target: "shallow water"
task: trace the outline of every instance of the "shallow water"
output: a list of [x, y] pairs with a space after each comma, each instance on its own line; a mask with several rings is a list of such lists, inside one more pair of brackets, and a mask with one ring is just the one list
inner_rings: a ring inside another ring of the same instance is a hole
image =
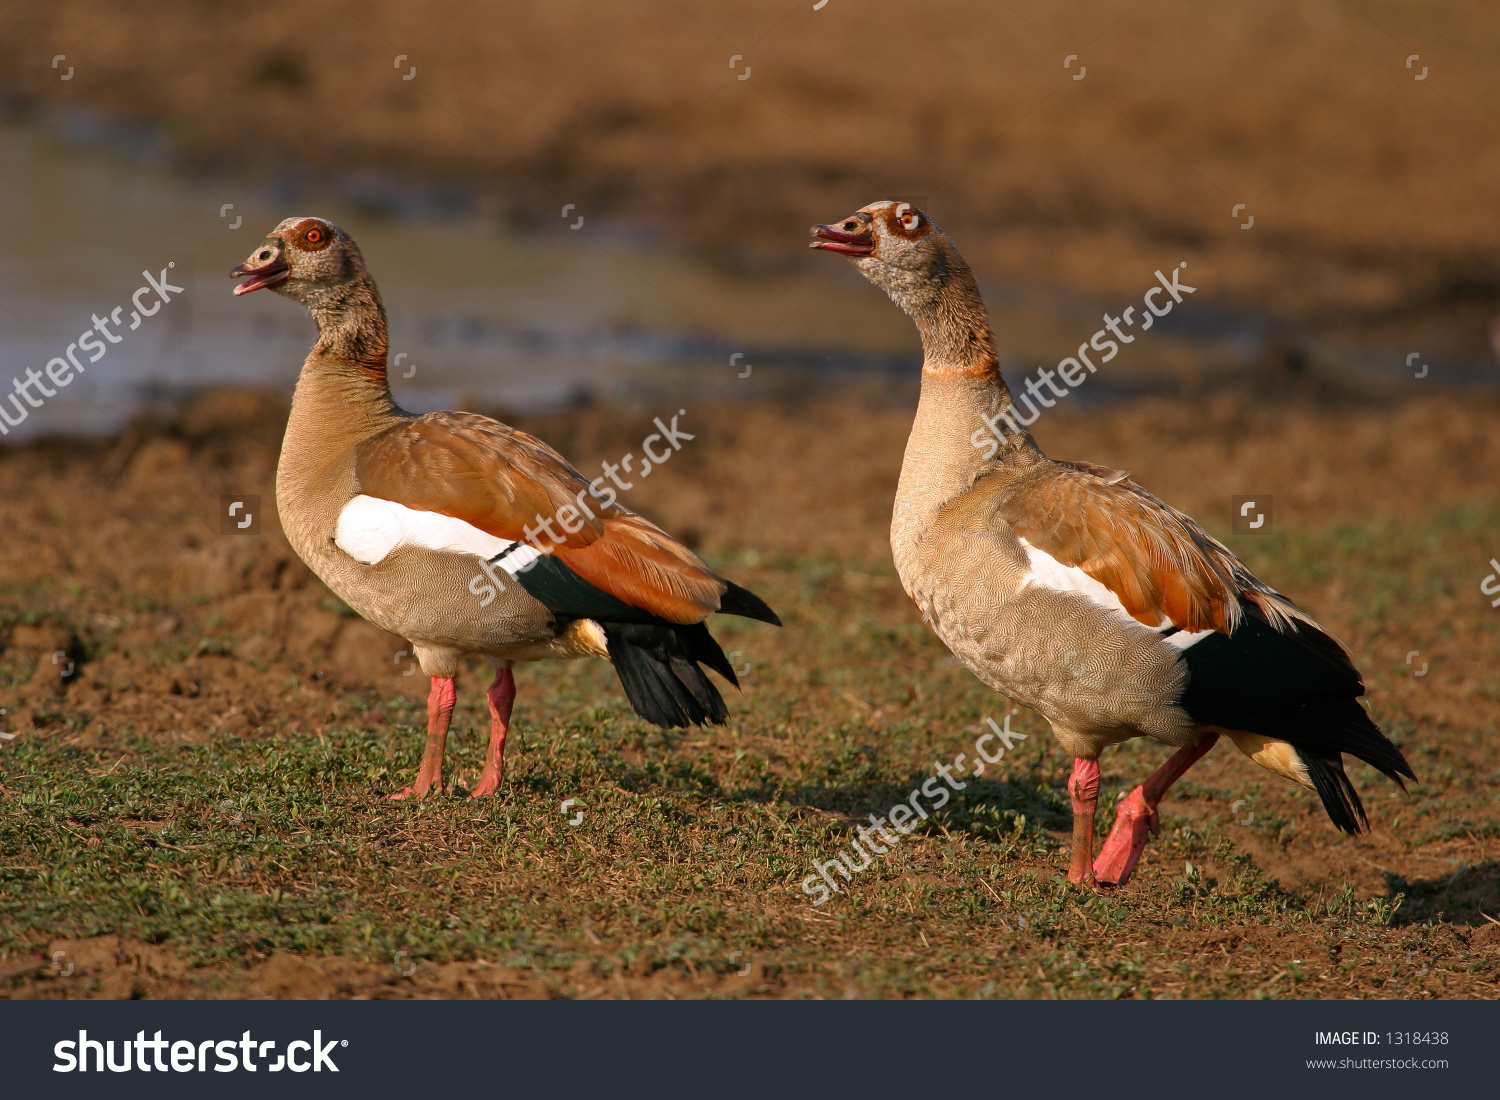
[[[732, 274], [626, 228], [572, 209], [553, 231], [516, 234], [466, 200], [411, 202], [394, 215], [345, 186], [323, 191], [253, 164], [236, 180], [188, 175], [151, 154], [151, 136], [126, 135], [74, 116], [60, 124], [0, 127], [0, 226], [0, 392], [65, 351], [93, 321], [120, 306], [128, 329], [131, 294], [164, 269], [183, 292], [115, 344], [78, 376], [8, 434], [109, 430], [150, 402], [214, 384], [266, 385], [289, 390], [315, 331], [308, 315], [293, 303], [267, 292], [236, 298], [227, 274], [283, 216], [314, 213], [339, 223], [357, 238], [380, 287], [391, 319], [392, 386], [403, 404], [416, 411], [457, 405], [539, 410], [590, 397], [751, 397], [776, 378], [915, 377], [919, 345], [908, 321], [846, 264], [806, 249], [805, 228], [789, 226], [787, 267], [773, 275]], [[1080, 401], [1244, 367], [1263, 352], [1266, 325], [1204, 305], [1160, 328], [1079, 393]], [[1058, 357], [1096, 326], [1100, 303], [1054, 290], [985, 284], [1013, 380]], [[1369, 370], [1395, 371], [1400, 357], [1366, 351]]]
[[[0, 261], [0, 383], [42, 367], [117, 305], [128, 328], [132, 293], [164, 268], [182, 293], [92, 363], [79, 351], [86, 370], [9, 434], [108, 428], [148, 401], [204, 385], [232, 383], [290, 387], [315, 333], [312, 321], [297, 305], [267, 292], [236, 298], [228, 274], [284, 216], [312, 213], [328, 217], [355, 234], [382, 291], [391, 322], [392, 383], [403, 403], [420, 410], [463, 401], [528, 409], [561, 405], [584, 395], [617, 395], [659, 387], [694, 389], [737, 382], [753, 354], [729, 363], [735, 349], [865, 366], [910, 365], [916, 344], [903, 319], [838, 270], [772, 280], [729, 276], [645, 243], [627, 230], [572, 216], [552, 234], [517, 235], [474, 211], [377, 217], [347, 199], [321, 198], [306, 187], [292, 200], [278, 181], [211, 181], [193, 178], [142, 157], [33, 128], [0, 128], [0, 222], [6, 229]], [[819, 324], [818, 308], [861, 318], [853, 330]]]

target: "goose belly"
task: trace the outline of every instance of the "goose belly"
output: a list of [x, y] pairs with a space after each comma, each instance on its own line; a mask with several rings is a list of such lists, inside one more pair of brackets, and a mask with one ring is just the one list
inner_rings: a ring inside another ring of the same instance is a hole
[[1174, 747], [1192, 742], [1196, 726], [1178, 704], [1188, 675], [1181, 648], [1163, 634], [1134, 620], [1097, 582], [1048, 558], [1044, 562], [1019, 538], [1001, 552], [993, 536], [951, 538], [924, 556], [924, 567], [902, 578], [921, 612], [944, 643], [980, 679], [1009, 698], [1045, 715], [1059, 734], [1078, 741], [1065, 747], [1080, 754], [1144, 734]]

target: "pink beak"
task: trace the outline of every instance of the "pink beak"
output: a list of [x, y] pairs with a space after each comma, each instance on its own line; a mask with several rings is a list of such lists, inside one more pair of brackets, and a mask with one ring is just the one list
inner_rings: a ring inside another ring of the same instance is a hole
[[233, 293], [237, 295], [247, 294], [256, 290], [275, 285], [289, 277], [290, 269], [279, 253], [273, 253], [270, 258], [262, 262], [256, 263], [259, 253], [230, 271], [231, 278], [250, 276], [249, 280], [235, 287]]
[[830, 225], [814, 225], [809, 231], [815, 239], [810, 244], [810, 248], [827, 250], [851, 256], [863, 256], [872, 254], [875, 246], [872, 233], [866, 228], [856, 233], [849, 233]]

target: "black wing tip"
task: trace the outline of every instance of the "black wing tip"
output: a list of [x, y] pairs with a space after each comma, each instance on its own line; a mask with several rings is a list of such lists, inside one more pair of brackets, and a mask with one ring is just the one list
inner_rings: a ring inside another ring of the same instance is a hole
[[1356, 699], [1351, 697], [1338, 701], [1321, 701], [1321, 705], [1307, 706], [1308, 718], [1303, 721], [1315, 722], [1325, 730], [1335, 732], [1334, 747], [1359, 759], [1377, 770], [1405, 791], [1404, 779], [1418, 780], [1401, 750], [1380, 728]]
[[[1314, 750], [1303, 744], [1292, 744], [1302, 761], [1332, 823], [1346, 834], [1356, 835], [1369, 829], [1368, 819], [1358, 793], [1344, 771], [1341, 749], [1379, 771], [1405, 793], [1405, 779], [1418, 780], [1399, 747], [1389, 740], [1358, 703], [1350, 699], [1341, 716], [1345, 721], [1333, 725], [1344, 743], [1333, 749]], [[1357, 710], [1360, 716], [1354, 721], [1349, 709]]]
[[[1276, 623], [1255, 600], [1242, 597], [1239, 604], [1246, 617], [1253, 619], [1278, 635], [1292, 640], [1327, 664], [1344, 683], [1351, 696], [1363, 695], [1365, 690], [1363, 679], [1348, 650], [1339, 640], [1309, 620], [1286, 616], [1281, 624]], [[1265, 590], [1297, 611], [1301, 611], [1290, 599], [1271, 589]]]
[[726, 581], [727, 588], [720, 598], [719, 612], [749, 618], [780, 627], [783, 623], [773, 610], [755, 594], [731, 581]]
[[[1368, 820], [1359, 795], [1344, 770], [1342, 753], [1347, 753], [1374, 768], [1405, 792], [1405, 778], [1417, 782], [1415, 774], [1398, 746], [1390, 740], [1354, 698], [1324, 700], [1297, 709], [1296, 724], [1278, 731], [1290, 742], [1302, 761], [1332, 823], [1343, 832], [1353, 836], [1368, 830]], [[1307, 743], [1314, 732], [1316, 736], [1315, 746]]]
[[1359, 701], [1365, 687], [1348, 653], [1335, 639], [1313, 626], [1297, 621], [1290, 632], [1278, 632], [1253, 605], [1247, 605], [1248, 615], [1232, 638], [1217, 634], [1186, 649], [1182, 657], [1190, 672], [1179, 704], [1200, 724], [1253, 731], [1291, 743], [1304, 757], [1328, 760], [1347, 753], [1371, 765], [1400, 786], [1402, 778], [1417, 779], [1401, 751], [1382, 731]]

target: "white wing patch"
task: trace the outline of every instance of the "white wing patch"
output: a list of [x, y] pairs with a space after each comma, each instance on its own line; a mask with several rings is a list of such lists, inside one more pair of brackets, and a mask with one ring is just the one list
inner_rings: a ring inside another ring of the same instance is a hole
[[[1020, 538], [1019, 542], [1028, 557], [1030, 572], [1023, 583], [1048, 588], [1052, 590], [1078, 593], [1120, 620], [1144, 626], [1127, 611], [1119, 597], [1106, 586], [1077, 567], [1065, 565], [1048, 553]], [[1211, 629], [1192, 633], [1178, 630], [1162, 638], [1166, 643], [1183, 650], [1215, 632]], [[1170, 620], [1163, 616], [1154, 629], [1158, 631], [1171, 626]]]
[[414, 546], [431, 550], [470, 554], [492, 561], [503, 554], [502, 567], [513, 575], [542, 555], [534, 546], [497, 537], [457, 518], [438, 513], [413, 509], [392, 501], [361, 494], [350, 500], [339, 515], [334, 540], [336, 545], [355, 560], [367, 565], [377, 564], [399, 547]]
[[[1097, 606], [1131, 622], [1138, 622], [1127, 611], [1119, 597], [1103, 584], [1076, 566], [1067, 566], [1021, 537], [1018, 541], [1029, 559], [1030, 573], [1023, 583], [1047, 588], [1057, 591], [1075, 592], [1085, 597]], [[1157, 629], [1170, 625], [1164, 617]]]
[[[1031, 564], [1031, 572], [1026, 578], [1025, 584], [1033, 584], [1056, 591], [1070, 591], [1076, 593], [1123, 621], [1141, 626], [1146, 625], [1125, 609], [1120, 597], [1076, 566], [1067, 566], [1047, 552], [1032, 545], [1024, 539], [1017, 539]], [[1162, 640], [1182, 651], [1208, 637], [1215, 630], [1198, 630], [1190, 634], [1185, 630], [1174, 630]], [[1151, 630], [1165, 630], [1173, 624], [1164, 614], [1157, 626], [1145, 628]]]

